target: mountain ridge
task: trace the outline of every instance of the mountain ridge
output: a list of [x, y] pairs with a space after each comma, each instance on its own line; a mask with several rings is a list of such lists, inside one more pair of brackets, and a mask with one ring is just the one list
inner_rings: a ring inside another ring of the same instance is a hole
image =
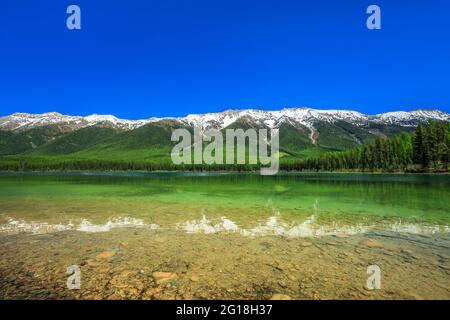
[[165, 120], [177, 121], [190, 126], [202, 126], [206, 128], [212, 128], [223, 129], [243, 117], [247, 118], [268, 128], [276, 128], [286, 121], [300, 124], [314, 130], [314, 124], [321, 121], [332, 123], [339, 121], [344, 121], [359, 126], [364, 126], [370, 124], [381, 124], [398, 125], [406, 127], [414, 127], [420, 122], [425, 122], [431, 120], [450, 121], [450, 114], [436, 109], [418, 109], [410, 111], [395, 111], [371, 115], [352, 110], [318, 109], [304, 107], [302, 108], [286, 108], [274, 111], [254, 109], [247, 109], [237, 110], [231, 109], [220, 112], [197, 114], [192, 114], [182, 117], [152, 117], [147, 119], [135, 120], [120, 119], [112, 115], [102, 115], [94, 114], [87, 116], [78, 116], [66, 115], [56, 112], [51, 112], [40, 114], [16, 113], [0, 118], [0, 130], [7, 131], [21, 131], [52, 124], [58, 124], [78, 129], [96, 125], [107, 126], [123, 130], [132, 130], [144, 125]]
[[437, 110], [420, 110], [391, 112], [374, 115], [366, 115], [356, 111], [346, 110], [321, 110], [309, 108], [286, 108], [276, 111], [267, 111], [254, 109], [236, 110], [228, 110], [216, 113], [193, 114], [177, 118], [150, 118], [146, 120], [124, 120], [111, 115], [68, 116], [55, 112], [40, 114], [15, 113], [0, 119], [0, 156], [20, 155], [24, 157], [70, 157], [76, 159], [108, 159], [153, 161], [170, 158], [170, 151], [174, 144], [171, 140], [171, 132], [178, 127], [193, 130], [193, 126], [201, 126], [206, 129], [213, 128], [220, 130], [230, 129], [267, 128], [278, 128], [280, 133], [280, 150], [283, 154], [295, 157], [305, 157], [331, 151], [339, 151], [365, 144], [381, 136], [388, 137], [404, 132], [411, 132], [420, 123], [426, 123], [430, 121], [450, 122], [450, 114]]

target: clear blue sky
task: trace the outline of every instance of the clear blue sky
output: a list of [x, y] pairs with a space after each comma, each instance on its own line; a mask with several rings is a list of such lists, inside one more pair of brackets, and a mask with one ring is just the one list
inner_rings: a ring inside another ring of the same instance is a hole
[[[450, 112], [450, 0], [370, 0], [251, 1], [241, 0], [174, 1], [130, 0], [125, 1], [103, 0], [19, 0], [4, 0], [0, 5], [0, 116], [20, 111], [36, 113], [55, 111], [67, 114], [85, 115], [93, 113], [110, 114], [129, 119], [146, 118], [152, 116], [177, 116], [236, 108], [278, 109], [283, 107], [308, 106], [319, 108], [347, 108], [369, 113], [420, 108], [437, 108]], [[82, 12], [82, 31], [69, 31], [66, 27], [66, 7], [71, 4], [80, 5]], [[366, 7], [371, 4], [380, 5], [382, 12], [382, 31], [371, 31], [366, 28]]]

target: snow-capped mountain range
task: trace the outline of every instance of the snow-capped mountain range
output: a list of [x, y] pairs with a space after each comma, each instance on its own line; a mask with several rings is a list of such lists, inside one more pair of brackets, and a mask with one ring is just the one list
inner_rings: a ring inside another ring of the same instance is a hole
[[50, 125], [61, 125], [71, 127], [75, 129], [97, 125], [103, 125], [125, 130], [131, 130], [147, 124], [165, 120], [177, 121], [190, 126], [201, 126], [205, 128], [215, 128], [222, 129], [239, 120], [244, 120], [271, 128], [275, 128], [287, 121], [292, 124], [298, 124], [312, 129], [317, 122], [333, 123], [337, 121], [344, 121], [355, 125], [362, 126], [372, 123], [410, 127], [415, 126], [420, 122], [426, 122], [430, 120], [450, 121], [450, 114], [439, 110], [416, 110], [407, 112], [403, 111], [391, 112], [374, 115], [366, 115], [356, 111], [344, 110], [321, 110], [309, 108], [287, 108], [277, 111], [268, 111], [252, 109], [238, 110], [228, 110], [223, 112], [200, 114], [192, 114], [185, 117], [175, 118], [152, 118], [141, 120], [132, 120], [120, 119], [110, 115], [71, 116], [53, 112], [41, 114], [16, 113], [0, 118], [0, 130], [9, 131], [22, 131], [41, 126]]

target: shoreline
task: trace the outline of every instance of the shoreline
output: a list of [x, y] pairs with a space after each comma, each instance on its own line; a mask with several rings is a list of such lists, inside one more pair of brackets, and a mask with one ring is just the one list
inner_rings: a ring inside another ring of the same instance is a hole
[[[0, 174], [10, 173], [25, 174], [43, 174], [47, 173], [62, 174], [71, 173], [90, 174], [125, 173], [146, 173], [150, 174], [167, 173], [194, 174], [201, 174], [205, 175], [212, 174], [250, 174], [261, 175], [256, 171], [211, 171], [203, 170], [205, 171], [197, 170], [199, 171], [191, 170], [156, 170], [152, 171], [140, 170], [34, 170], [26, 170], [22, 171], [18, 170], [0, 170]], [[398, 171], [393, 172], [381, 171], [293, 171], [295, 170], [289, 171], [280, 170], [275, 176], [282, 174], [356, 174], [379, 175], [450, 175], [450, 171], [425, 172], [421, 171], [414, 172]]]

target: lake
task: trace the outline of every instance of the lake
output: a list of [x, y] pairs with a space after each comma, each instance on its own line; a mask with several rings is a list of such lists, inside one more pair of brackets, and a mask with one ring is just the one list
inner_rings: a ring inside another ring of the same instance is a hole
[[[1, 173], [0, 178], [0, 228], [2, 288], [6, 297], [45, 298], [213, 299], [224, 298], [265, 299], [277, 294], [297, 298], [347, 298], [351, 299], [416, 298], [450, 298], [449, 264], [450, 244], [450, 175], [444, 175], [292, 173], [266, 177], [254, 174], [200, 173], [69, 173], [63, 174]], [[367, 267], [374, 264], [386, 271], [384, 284], [389, 290], [370, 290], [366, 289]], [[65, 288], [66, 267], [79, 264], [84, 276], [84, 289], [75, 291]], [[155, 278], [154, 272], [164, 272], [177, 275], [162, 286]], [[44, 277], [50, 285], [42, 285]]]

